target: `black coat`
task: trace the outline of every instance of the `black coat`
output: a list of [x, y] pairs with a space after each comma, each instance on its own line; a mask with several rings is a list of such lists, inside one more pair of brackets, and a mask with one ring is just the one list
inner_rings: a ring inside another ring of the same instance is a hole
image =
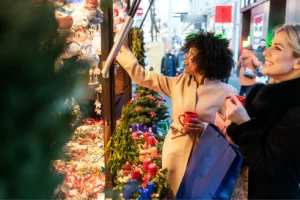
[[249, 166], [249, 188], [248, 195], [249, 199], [300, 199], [300, 94], [299, 90], [300, 84], [300, 78], [276, 84], [273, 84], [265, 86], [261, 84], [255, 85], [249, 94], [246, 100], [246, 108], [250, 116], [251, 120], [240, 125], [232, 124], [228, 127], [227, 132], [234, 142], [239, 146], [246, 165]]
[[[171, 54], [166, 54], [163, 58], [161, 64], [161, 73], [166, 76], [175, 76], [177, 68], [178, 68], [178, 64], [177, 60], [175, 56]], [[170, 66], [169, 58], [171, 58], [173, 62], [173, 64], [174, 65]], [[170, 74], [168, 73], [170, 73], [170, 69], [172, 66], [172, 72], [174, 73]]]
[[261, 61], [263, 65], [265, 62], [265, 57], [263, 56], [263, 52], [264, 52], [266, 48], [263, 48], [259, 46], [255, 51], [255, 53], [259, 61]]

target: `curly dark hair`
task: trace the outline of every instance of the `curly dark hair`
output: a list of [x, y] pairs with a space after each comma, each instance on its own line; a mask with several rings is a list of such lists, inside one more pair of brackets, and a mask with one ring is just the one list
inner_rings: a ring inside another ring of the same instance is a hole
[[197, 33], [193, 33], [188, 35], [186, 39], [185, 43], [182, 49], [183, 51], [188, 52], [191, 47], [195, 48], [200, 52], [194, 57], [193, 61], [198, 63], [198, 72], [204, 74], [207, 78], [211, 79], [215, 79], [223, 81], [229, 77], [232, 70], [234, 66], [233, 54], [229, 48], [229, 41], [221, 36], [223, 35], [217, 35], [212, 32], [208, 32], [200, 31]]

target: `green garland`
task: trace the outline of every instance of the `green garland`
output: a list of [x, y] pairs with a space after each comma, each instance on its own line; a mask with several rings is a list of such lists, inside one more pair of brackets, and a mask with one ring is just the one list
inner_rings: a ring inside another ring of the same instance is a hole
[[145, 65], [144, 59], [145, 59], [144, 39], [143, 35], [143, 31], [140, 29], [136, 27], [133, 27], [131, 31], [131, 39], [132, 43], [131, 45], [131, 49], [133, 53], [139, 62], [140, 65], [144, 67]]
[[129, 120], [129, 113], [132, 112], [132, 107], [128, 105], [124, 105], [122, 112], [122, 115], [120, 123], [116, 128], [107, 145], [105, 148], [105, 151], [110, 151], [110, 157], [108, 161], [108, 167], [112, 173], [116, 172], [118, 169], [122, 168], [123, 163], [127, 161], [132, 162], [134, 162], [136, 157], [138, 157], [138, 151], [135, 147], [134, 142], [131, 136], [131, 133], [129, 125], [130, 125]]

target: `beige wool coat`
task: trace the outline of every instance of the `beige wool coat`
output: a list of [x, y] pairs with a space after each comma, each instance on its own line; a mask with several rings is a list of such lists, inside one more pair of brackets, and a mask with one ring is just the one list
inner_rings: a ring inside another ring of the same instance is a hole
[[262, 63], [259, 61], [254, 52], [246, 49], [245, 48], [242, 52], [240, 58], [239, 56], [238, 64], [237, 64], [240, 69], [239, 72], [239, 81], [241, 86], [249, 86], [253, 85], [256, 81], [256, 76], [253, 78], [252, 79], [245, 76], [244, 75], [244, 69], [242, 59], [244, 60], [244, 63], [246, 67], [256, 72], [256, 68], [262, 66]]
[[164, 142], [162, 160], [163, 167], [168, 169], [167, 179], [169, 186], [168, 199], [172, 199], [176, 194], [182, 179], [196, 138], [194, 134], [185, 133], [182, 126], [178, 120], [178, 116], [187, 111], [197, 112], [201, 121], [210, 123], [214, 123], [216, 112], [222, 112], [223, 105], [225, 97], [230, 93], [236, 94], [236, 89], [229, 85], [216, 80], [205, 79], [204, 84], [197, 88], [197, 84], [192, 76], [186, 74], [182, 74], [177, 77], [167, 77], [151, 71], [146, 71], [139, 65], [137, 60], [131, 52], [128, 50], [118, 56], [117, 59], [118, 63], [126, 70], [134, 82], [141, 86], [147, 87], [170, 97], [172, 101], [172, 122]]

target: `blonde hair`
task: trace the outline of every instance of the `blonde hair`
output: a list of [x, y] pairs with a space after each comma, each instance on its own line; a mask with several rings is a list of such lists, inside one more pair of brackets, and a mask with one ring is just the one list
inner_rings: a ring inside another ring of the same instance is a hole
[[289, 43], [293, 50], [293, 54], [295, 58], [296, 58], [300, 57], [300, 24], [290, 25], [292, 24], [285, 24], [280, 26], [276, 28], [275, 27], [274, 33], [276, 34], [280, 32], [285, 32], [287, 35], [287, 39]]

